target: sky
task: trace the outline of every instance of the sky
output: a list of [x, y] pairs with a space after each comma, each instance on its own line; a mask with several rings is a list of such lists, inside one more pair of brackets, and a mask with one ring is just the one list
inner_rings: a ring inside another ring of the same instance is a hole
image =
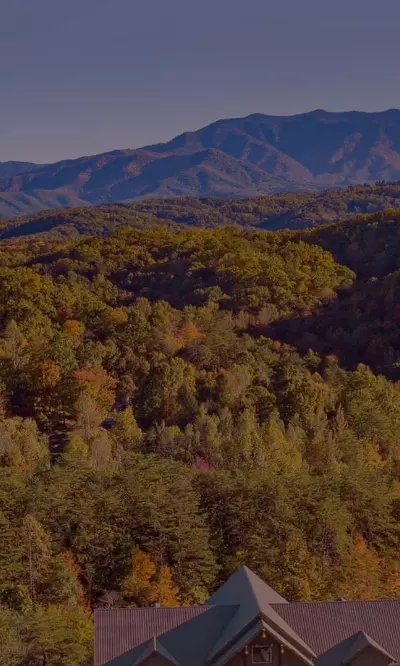
[[197, 129], [219, 118], [243, 116], [253, 113], [292, 114], [320, 108], [328, 110], [380, 110], [400, 107], [400, 41], [398, 37], [400, 18], [400, 0], [0, 0], [0, 161], [15, 160], [49, 162], [123, 148], [133, 148], [169, 139], [184, 131]]

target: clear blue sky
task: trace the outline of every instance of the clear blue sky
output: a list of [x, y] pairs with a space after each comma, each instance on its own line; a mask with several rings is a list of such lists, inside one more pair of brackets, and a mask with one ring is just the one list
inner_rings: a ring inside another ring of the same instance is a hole
[[400, 0], [0, 0], [0, 161], [11, 159], [45, 162], [120, 148], [135, 147], [168, 139], [185, 130], [195, 129], [221, 117], [241, 116], [256, 112], [291, 114], [318, 108], [330, 110], [380, 110], [400, 106], [400, 40], [398, 35], [400, 20]]

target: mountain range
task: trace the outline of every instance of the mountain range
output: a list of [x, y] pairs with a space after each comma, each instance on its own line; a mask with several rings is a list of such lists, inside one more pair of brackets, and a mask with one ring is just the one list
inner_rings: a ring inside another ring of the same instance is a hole
[[167, 142], [136, 149], [121, 150], [44, 165], [13, 162], [0, 162], [0, 216], [18, 215], [57, 207], [93, 205], [151, 197], [204, 196], [233, 197], [258, 195], [300, 190], [313, 190], [386, 180], [392, 181], [400, 179], [400, 109], [374, 113], [356, 112], [328, 112], [320, 110], [293, 116], [275, 116], [256, 114], [243, 118], [220, 120], [197, 131], [184, 133]]

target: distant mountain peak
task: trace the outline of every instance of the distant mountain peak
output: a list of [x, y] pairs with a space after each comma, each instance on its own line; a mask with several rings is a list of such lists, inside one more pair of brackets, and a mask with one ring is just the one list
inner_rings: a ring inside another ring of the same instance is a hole
[[329, 188], [344, 185], [400, 179], [400, 111], [396, 109], [369, 113], [360, 111], [334, 112], [317, 109], [306, 113], [284, 116], [255, 113], [242, 118], [220, 119], [198, 130], [180, 134], [168, 142], [156, 144], [137, 149], [123, 149], [44, 166], [21, 163], [0, 164], [0, 197], [4, 214], [14, 214], [19, 205], [30, 206], [28, 197], [33, 197], [35, 209], [46, 208], [49, 202], [66, 201], [76, 205], [123, 201], [152, 196], [244, 196], [274, 193], [288, 190]]

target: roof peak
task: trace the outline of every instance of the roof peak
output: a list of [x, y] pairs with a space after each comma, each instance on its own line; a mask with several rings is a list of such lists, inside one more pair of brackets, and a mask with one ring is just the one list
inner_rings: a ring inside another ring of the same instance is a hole
[[210, 597], [206, 603], [208, 605], [239, 605], [244, 602], [248, 603], [252, 602], [261, 613], [269, 604], [287, 603], [287, 601], [250, 569], [245, 565], [234, 572], [222, 586]]
[[349, 638], [351, 642], [348, 650], [342, 662], [343, 666], [350, 665], [353, 660], [362, 652], [368, 648], [372, 648], [389, 659], [392, 662], [396, 662], [395, 658], [391, 655], [379, 644], [367, 634], [363, 631], [359, 631]]
[[270, 629], [274, 628], [281, 636], [285, 636], [291, 641], [295, 643], [306, 656], [307, 662], [316, 656], [310, 647], [300, 638], [274, 609], [272, 604], [287, 604], [287, 601], [246, 566], [242, 566], [213, 594], [207, 602], [208, 605], [217, 606], [237, 606], [237, 610], [230, 621], [209, 655], [209, 662], [213, 661], [218, 655], [226, 650], [244, 632], [255, 626], [258, 621], [262, 621], [269, 625]]

